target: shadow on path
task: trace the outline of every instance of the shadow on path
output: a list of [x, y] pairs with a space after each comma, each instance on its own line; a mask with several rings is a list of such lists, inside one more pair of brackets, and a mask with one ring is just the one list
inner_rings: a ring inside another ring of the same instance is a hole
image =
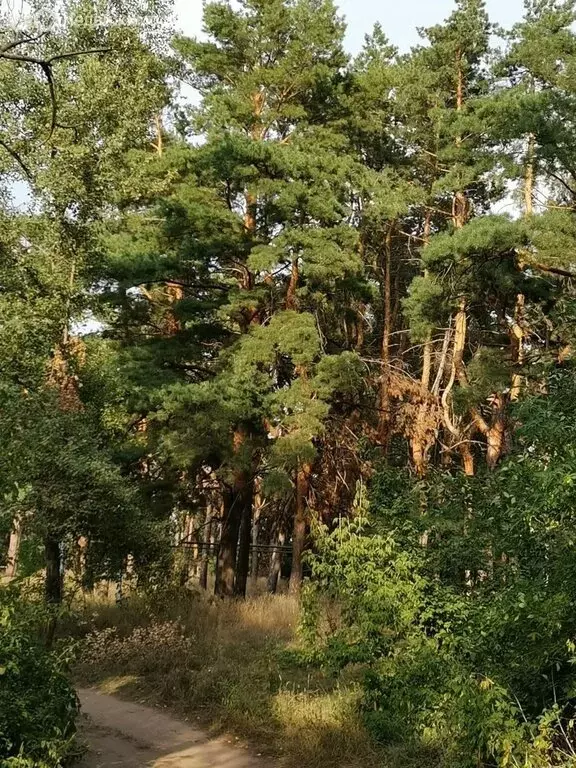
[[90, 749], [79, 768], [216, 768], [264, 768], [263, 762], [240, 747], [232, 746], [223, 739], [210, 737], [203, 731], [156, 710], [138, 704], [120, 700], [92, 689], [78, 690], [83, 712], [81, 730]]

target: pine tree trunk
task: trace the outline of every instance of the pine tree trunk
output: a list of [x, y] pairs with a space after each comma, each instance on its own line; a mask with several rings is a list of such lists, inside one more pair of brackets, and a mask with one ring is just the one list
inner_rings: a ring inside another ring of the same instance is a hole
[[242, 509], [238, 499], [238, 493], [228, 487], [223, 494], [223, 515], [216, 567], [215, 595], [222, 597], [232, 597], [234, 593], [238, 539], [242, 516]]
[[494, 414], [491, 426], [486, 435], [487, 439], [487, 464], [490, 469], [495, 469], [503, 454], [505, 442], [506, 428], [505, 399], [500, 393], [494, 397]]
[[176, 544], [180, 550], [181, 556], [179, 579], [179, 583], [180, 587], [185, 587], [190, 579], [191, 560], [193, 560], [194, 554], [192, 546], [193, 536], [193, 518], [191, 514], [187, 513], [182, 524], [176, 533]]
[[47, 603], [56, 604], [61, 604], [63, 596], [63, 582], [61, 570], [61, 554], [59, 541], [51, 536], [47, 535], [44, 540], [45, 556], [45, 566], [46, 570], [45, 577], [45, 595]]
[[81, 536], [77, 539], [74, 555], [74, 569], [76, 579], [84, 594], [91, 593], [94, 587], [94, 583], [88, 568], [88, 549], [89, 543], [87, 537]]
[[531, 217], [533, 213], [535, 170], [535, 136], [532, 132], [528, 138], [528, 143], [526, 157], [526, 163], [524, 183], [524, 211], [526, 218]]
[[[444, 417], [444, 424], [450, 437], [450, 441], [462, 457], [465, 474], [472, 477], [475, 473], [474, 468], [474, 459], [469, 438], [464, 438], [459, 424], [454, 422], [451, 413], [451, 403], [452, 391], [457, 380], [462, 388], [468, 387], [467, 374], [464, 363], [464, 356], [467, 334], [467, 306], [466, 301], [463, 296], [460, 301], [460, 307], [455, 319], [452, 365], [451, 375], [442, 395], [441, 401]], [[487, 426], [483, 422], [481, 415], [477, 409], [473, 409], [474, 420], [481, 430], [486, 430]]]
[[277, 535], [277, 540], [272, 542], [274, 546], [271, 557], [269, 575], [267, 585], [267, 591], [271, 594], [276, 594], [281, 571], [282, 557], [282, 548], [285, 542], [285, 534], [281, 532]]
[[424, 345], [423, 360], [423, 369], [420, 389], [422, 402], [419, 404], [413, 433], [411, 441], [412, 458], [416, 472], [421, 477], [425, 476], [428, 462], [428, 454], [430, 447], [430, 435], [431, 431], [428, 424], [430, 416], [429, 411], [429, 392], [432, 367], [432, 341], [430, 335]]
[[294, 594], [298, 594], [301, 588], [303, 577], [303, 555], [305, 550], [308, 520], [307, 500], [309, 488], [309, 481], [311, 469], [310, 465], [303, 465], [297, 470], [296, 489], [296, 505], [294, 521], [292, 548], [292, 562], [289, 589], [290, 593]]
[[[518, 294], [515, 309], [514, 323], [511, 330], [511, 338], [513, 359], [517, 370], [513, 373], [510, 399], [513, 403], [519, 399], [524, 383], [524, 379], [520, 372], [524, 362], [524, 348], [525, 298], [524, 294]], [[527, 220], [533, 216], [534, 208], [535, 160], [535, 134], [530, 134], [528, 138], [524, 184], [524, 215]]]
[[512, 377], [512, 384], [510, 392], [510, 399], [513, 403], [519, 399], [524, 384], [524, 380], [521, 371], [525, 361], [524, 346], [524, 319], [525, 297], [523, 294], [518, 294], [516, 302], [514, 322], [511, 331], [511, 337], [512, 355], [516, 368]]
[[298, 303], [296, 293], [299, 281], [299, 262], [298, 257], [292, 260], [291, 269], [291, 274], [286, 296], [286, 309], [291, 310], [296, 310], [298, 307]]
[[17, 573], [18, 560], [21, 540], [22, 528], [21, 520], [18, 516], [14, 518], [10, 536], [7, 557], [7, 564], [5, 570], [5, 576], [9, 578], [14, 578]]
[[[245, 591], [245, 587], [248, 571], [248, 565], [245, 551], [241, 552], [242, 562], [239, 580], [237, 576], [238, 541], [241, 525], [245, 516], [249, 515], [251, 520], [254, 491], [254, 481], [249, 471], [245, 468], [236, 468], [232, 487], [227, 487], [223, 494], [223, 516], [221, 527], [220, 543], [216, 567], [216, 573], [215, 594], [222, 597], [233, 597], [236, 589]], [[247, 434], [242, 427], [237, 427], [233, 437], [235, 454], [239, 454], [247, 439]], [[248, 527], [248, 557], [249, 555], [250, 530]]]
[[202, 590], [207, 590], [210, 552], [212, 541], [212, 534], [213, 524], [212, 520], [213, 516], [212, 504], [208, 504], [206, 511], [205, 531], [204, 535], [202, 559], [199, 572], [199, 585]]
[[[429, 399], [432, 369], [433, 347], [432, 332], [430, 331], [427, 336], [423, 349], [422, 375], [420, 382], [420, 393], [421, 401], [418, 406], [414, 429], [411, 440], [411, 448], [413, 464], [418, 475], [422, 477], [426, 474], [428, 459], [428, 453], [431, 447], [430, 440], [431, 429], [429, 425], [430, 415]], [[424, 223], [423, 240], [424, 247], [428, 246], [431, 234], [431, 212], [427, 210]], [[424, 276], [428, 277], [428, 271], [424, 270]]]
[[470, 443], [466, 441], [462, 443], [460, 447], [460, 451], [463, 461], [463, 465], [464, 471], [466, 476], [471, 477], [475, 476], [475, 468], [474, 455], [470, 446]]
[[246, 486], [241, 494], [242, 514], [239, 535], [238, 552], [234, 591], [235, 596], [243, 598], [246, 596], [247, 583], [249, 571], [252, 516], [252, 512], [254, 497], [252, 482], [247, 482]]
[[383, 296], [384, 316], [382, 342], [381, 351], [382, 371], [380, 383], [380, 401], [379, 428], [380, 442], [386, 455], [387, 454], [390, 441], [391, 414], [389, 384], [390, 386], [390, 359], [391, 355], [390, 344], [392, 329], [392, 298], [391, 275], [392, 253], [392, 238], [394, 223], [388, 229], [385, 245], [385, 259], [383, 267]]
[[360, 352], [363, 350], [365, 342], [365, 321], [364, 317], [366, 310], [366, 305], [361, 301], [356, 311], [356, 332], [355, 349]]
[[259, 525], [262, 502], [260, 491], [255, 494], [254, 505], [254, 518], [252, 526], [252, 549], [251, 572], [251, 576], [252, 588], [255, 589], [258, 581], [259, 565], [258, 554], [259, 532]]

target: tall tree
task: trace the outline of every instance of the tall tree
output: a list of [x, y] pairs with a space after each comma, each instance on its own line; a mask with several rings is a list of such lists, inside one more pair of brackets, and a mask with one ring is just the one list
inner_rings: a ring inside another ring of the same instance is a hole
[[[94, 503], [94, 483], [104, 483], [105, 470], [96, 471], [96, 465], [105, 466], [110, 457], [95, 438], [93, 457], [86, 457], [88, 473], [95, 472], [94, 478], [75, 489], [69, 451], [58, 451], [59, 442], [77, 431], [80, 443], [91, 444], [85, 436], [92, 428], [80, 396], [79, 368], [85, 353], [72, 331], [93, 304], [90, 291], [100, 260], [96, 230], [112, 199], [112, 188], [120, 184], [128, 150], [148, 143], [151, 118], [166, 101], [166, 67], [141, 39], [137, 25], [103, 25], [94, 3], [69, 3], [61, 19], [40, 13], [37, 20], [45, 27], [34, 33], [5, 32], [2, 57], [13, 99], [18, 95], [24, 107], [14, 127], [7, 123], [11, 141], [6, 140], [6, 152], [13, 162], [12, 172], [26, 175], [35, 207], [29, 215], [5, 212], [4, 218], [11, 235], [5, 242], [6, 254], [2, 267], [2, 327], [3, 393], [7, 412], [14, 417], [2, 420], [7, 443], [20, 447], [22, 468], [28, 467], [28, 474], [7, 472], [4, 478], [10, 487], [16, 482], [28, 489], [24, 503], [19, 492], [16, 499], [28, 509], [30, 524], [44, 537], [47, 562], [47, 596], [54, 601], [61, 599], [60, 546], [64, 535], [81, 535], [83, 527], [94, 529], [85, 516]], [[47, 455], [48, 446], [33, 436], [34, 423], [23, 419], [24, 408], [32, 412], [45, 409], [44, 434], [54, 436], [55, 448]], [[78, 492], [77, 515], [59, 507], [68, 487], [71, 497]], [[32, 469], [50, 461], [60, 466], [49, 478]], [[19, 149], [22, 136], [32, 136], [32, 141], [23, 144], [22, 156]], [[47, 490], [54, 479], [60, 479], [61, 487]], [[7, 102], [8, 113], [20, 111]], [[83, 470], [79, 461], [76, 480]]]
[[[183, 39], [176, 40], [193, 85], [203, 94], [202, 105], [192, 114], [191, 130], [201, 133], [204, 142], [189, 155], [195, 176], [182, 179], [182, 194], [197, 196], [198, 185], [210, 191], [217, 209], [229, 235], [214, 249], [202, 252], [207, 299], [219, 300], [218, 317], [222, 327], [223, 363], [207, 364], [206, 349], [202, 351], [205, 372], [211, 388], [226, 388], [224, 373], [246, 347], [242, 339], [256, 327], [275, 344], [277, 332], [271, 321], [282, 311], [296, 332], [291, 349], [308, 360], [309, 352], [292, 347], [299, 338], [306, 344], [310, 319], [312, 311], [337, 345], [342, 346], [341, 325], [333, 327], [329, 296], [350, 294], [350, 279], [361, 272], [354, 233], [349, 227], [351, 201], [349, 188], [355, 165], [334, 153], [345, 147], [345, 141], [331, 125], [338, 117], [338, 95], [347, 59], [342, 50], [343, 27], [330, 1], [277, 2], [244, 2], [237, 10], [226, 3], [209, 3], [204, 11], [208, 42]], [[266, 423], [263, 411], [246, 419], [243, 408], [229, 426], [226, 467], [221, 467], [225, 505], [217, 578], [218, 594], [245, 593], [248, 535], [243, 535], [241, 551], [237, 552], [239, 530], [249, 531], [253, 502], [253, 481], [262, 457], [257, 446], [272, 426]], [[308, 512], [306, 481], [310, 471], [302, 462], [293, 467], [296, 553], [303, 548]], [[288, 355], [267, 371], [266, 385], [280, 389], [297, 380], [306, 381], [309, 371]], [[194, 336], [195, 328], [185, 321], [179, 337]], [[296, 556], [294, 584], [300, 584], [301, 562]], [[190, 220], [191, 232], [201, 235], [197, 221]], [[242, 563], [240, 579], [235, 578], [236, 561]], [[186, 290], [186, 279], [177, 281]]]

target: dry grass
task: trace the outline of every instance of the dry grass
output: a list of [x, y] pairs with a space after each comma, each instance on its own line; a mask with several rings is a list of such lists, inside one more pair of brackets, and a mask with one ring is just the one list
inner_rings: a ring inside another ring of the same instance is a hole
[[198, 596], [175, 594], [153, 602], [137, 597], [118, 607], [104, 603], [92, 603], [86, 607], [78, 628], [85, 634], [76, 671], [82, 683], [99, 684], [109, 691], [167, 705], [188, 718], [197, 718], [213, 730], [224, 730], [250, 742], [261, 752], [278, 756], [287, 768], [311, 768], [331, 766], [345, 768], [381, 768], [388, 764], [384, 754], [372, 747], [358, 712], [359, 689], [352, 683], [340, 685], [317, 670], [305, 669], [289, 663], [282, 652], [295, 643], [299, 611], [297, 601], [287, 596], [264, 596], [241, 602], [210, 601]]

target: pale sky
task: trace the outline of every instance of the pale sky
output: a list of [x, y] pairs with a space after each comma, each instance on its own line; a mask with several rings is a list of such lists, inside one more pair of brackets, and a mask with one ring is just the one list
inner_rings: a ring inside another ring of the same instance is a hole
[[[357, 52], [362, 45], [365, 33], [370, 31], [376, 21], [380, 21], [385, 32], [393, 44], [405, 50], [418, 41], [416, 26], [428, 26], [441, 21], [451, 13], [455, 5], [453, 0], [335, 0], [348, 23], [347, 47], [351, 53]], [[184, 33], [193, 36], [201, 32], [202, 0], [176, 0], [176, 6], [179, 22]], [[523, 0], [487, 0], [487, 5], [492, 21], [508, 27], [523, 16]]]

